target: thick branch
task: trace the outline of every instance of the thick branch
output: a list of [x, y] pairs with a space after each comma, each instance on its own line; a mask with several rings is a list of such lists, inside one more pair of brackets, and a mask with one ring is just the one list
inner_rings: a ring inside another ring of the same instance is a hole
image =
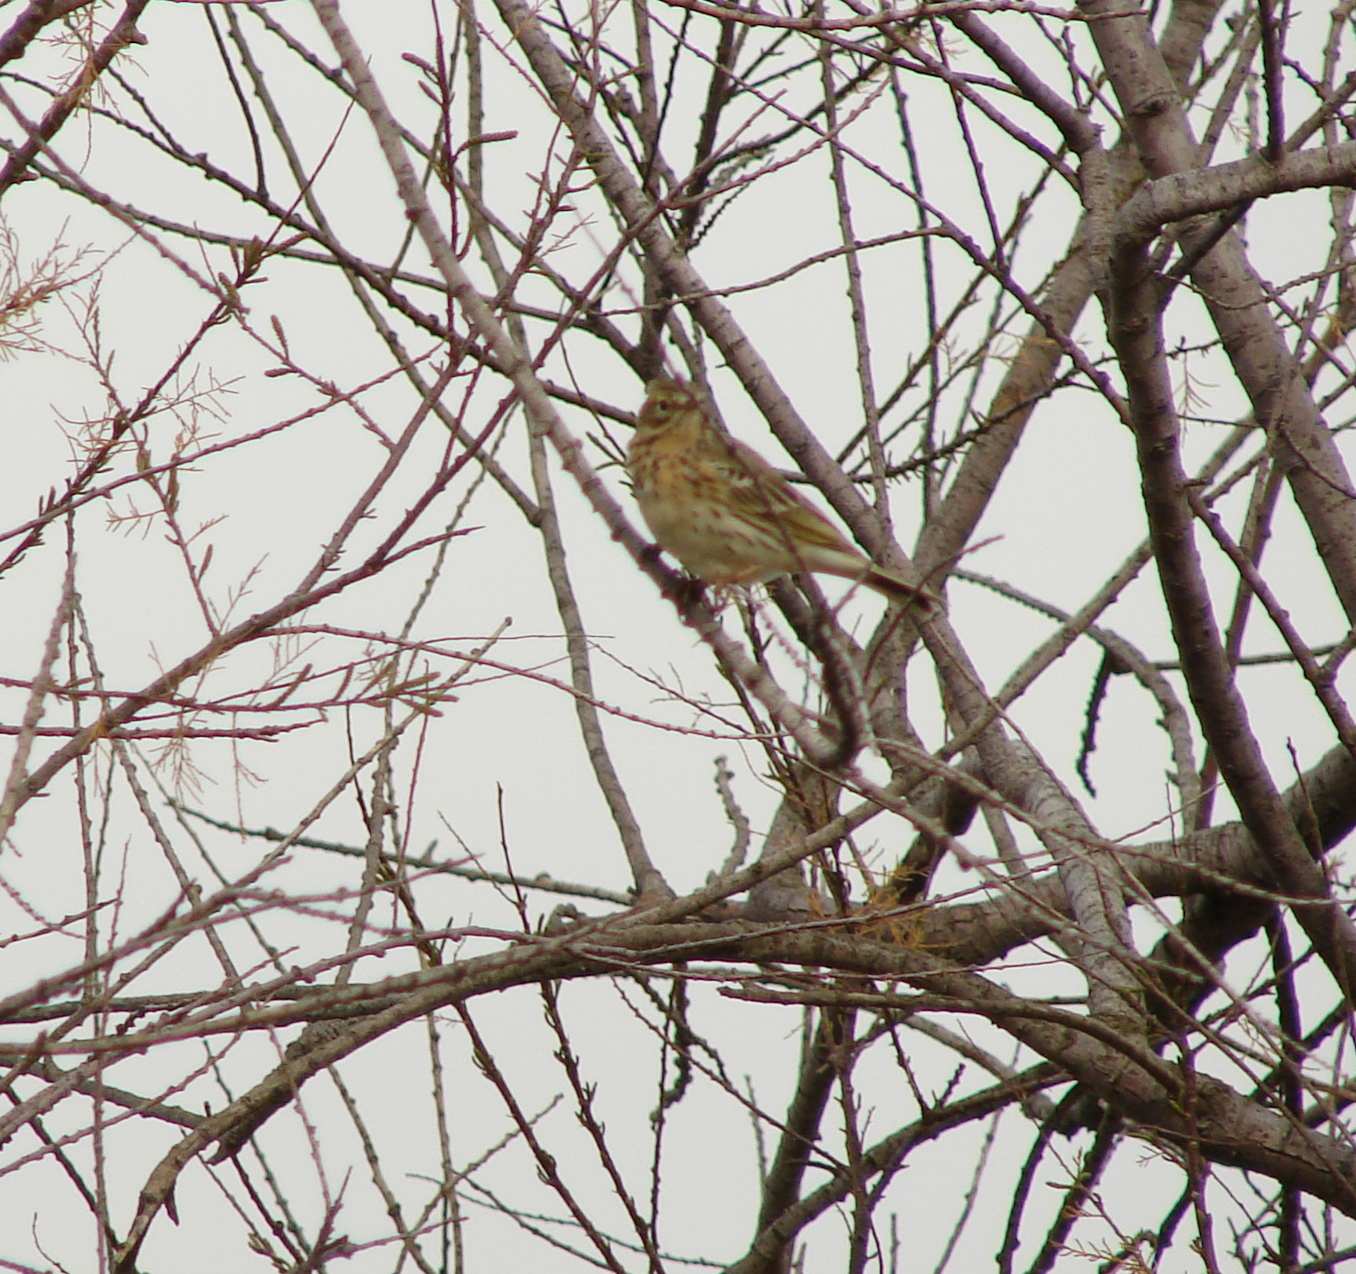
[[1111, 286], [1110, 334], [1128, 385], [1146, 508], [1164, 595], [1191, 699], [1224, 778], [1250, 832], [1266, 855], [1280, 888], [1308, 902], [1295, 905], [1295, 915], [1351, 1004], [1356, 986], [1356, 928], [1330, 894], [1323, 872], [1314, 862], [1271, 779], [1239, 693], [1214, 617], [1204, 575], [1193, 541], [1193, 519], [1186, 493], [1187, 479], [1178, 450], [1178, 424], [1162, 340], [1157, 281], [1150, 268], [1145, 248], [1119, 252]]
[[1229, 208], [1242, 202], [1280, 193], [1330, 186], [1356, 186], [1356, 141], [1284, 154], [1276, 162], [1255, 158], [1168, 174], [1144, 185], [1122, 207], [1116, 217], [1115, 232], [1121, 240], [1143, 240], [1163, 226], [1198, 215]]

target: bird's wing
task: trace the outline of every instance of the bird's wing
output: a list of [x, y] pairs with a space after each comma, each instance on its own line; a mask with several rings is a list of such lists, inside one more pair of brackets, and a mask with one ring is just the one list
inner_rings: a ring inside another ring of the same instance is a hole
[[785, 535], [804, 546], [851, 550], [845, 539], [819, 511], [795, 490], [779, 472], [750, 447], [734, 439], [723, 437], [728, 453], [728, 468], [733, 502], [737, 511], [756, 519], [775, 519]]

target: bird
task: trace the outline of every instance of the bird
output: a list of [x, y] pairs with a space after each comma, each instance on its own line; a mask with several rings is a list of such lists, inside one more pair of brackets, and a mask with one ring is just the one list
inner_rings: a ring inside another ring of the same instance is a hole
[[939, 605], [933, 594], [871, 561], [790, 485], [787, 479], [753, 449], [726, 433], [692, 385], [663, 375], [649, 382], [628, 448], [627, 470], [640, 511], [657, 542], [699, 579], [713, 586], [750, 585], [795, 572], [822, 572], [863, 583], [891, 601], [930, 614]]

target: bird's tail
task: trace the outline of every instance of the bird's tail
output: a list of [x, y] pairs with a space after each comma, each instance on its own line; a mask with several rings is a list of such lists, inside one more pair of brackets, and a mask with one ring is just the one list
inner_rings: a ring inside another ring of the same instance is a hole
[[872, 563], [861, 581], [891, 601], [904, 606], [912, 608], [923, 616], [933, 615], [940, 610], [940, 602], [936, 595], [920, 585], [913, 584], [890, 572]]

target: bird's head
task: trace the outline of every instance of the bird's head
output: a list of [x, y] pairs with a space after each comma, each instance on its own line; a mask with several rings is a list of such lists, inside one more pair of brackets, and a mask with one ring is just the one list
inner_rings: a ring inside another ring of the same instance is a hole
[[645, 432], [657, 432], [665, 430], [681, 419], [687, 411], [699, 406], [695, 393], [687, 383], [677, 379], [666, 377], [657, 377], [646, 384], [647, 396], [636, 418], [636, 429]]

